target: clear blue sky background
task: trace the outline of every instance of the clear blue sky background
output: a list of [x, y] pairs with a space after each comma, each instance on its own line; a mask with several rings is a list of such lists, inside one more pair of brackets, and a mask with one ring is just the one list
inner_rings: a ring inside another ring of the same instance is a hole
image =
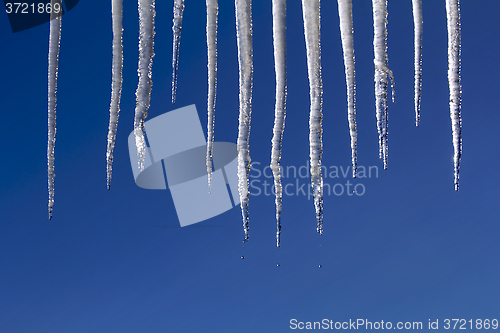
[[[305, 321], [364, 319], [395, 322], [439, 320], [441, 329], [445, 318], [499, 318], [500, 239], [498, 101], [500, 2], [493, 0], [462, 0], [463, 155], [459, 193], [454, 192], [451, 132], [448, 103], [446, 1], [424, 0], [422, 117], [419, 129], [414, 126], [413, 93], [413, 22], [410, 1], [389, 1], [388, 47], [389, 64], [396, 78], [396, 104], [390, 104], [389, 167], [385, 172], [379, 159], [374, 100], [371, 3], [367, 0], [354, 1], [359, 166], [379, 166], [379, 176], [368, 179], [324, 179], [328, 184], [362, 183], [366, 190], [364, 196], [325, 195], [324, 236], [317, 235], [312, 201], [301, 195], [284, 197], [282, 247], [275, 249], [274, 197], [262, 195], [250, 197], [250, 242], [242, 248], [243, 232], [239, 207], [197, 225], [180, 229], [170, 192], [141, 189], [135, 185], [128, 156], [127, 136], [132, 131], [135, 102], [138, 25], [137, 3], [126, 0], [124, 4], [124, 85], [111, 191], [106, 190], [105, 155], [111, 80], [111, 10], [109, 1], [83, 1], [63, 17], [58, 89], [56, 161], [56, 199], [53, 221], [47, 221], [46, 157], [48, 24], [15, 34], [11, 33], [6, 14], [0, 15], [1, 63], [2, 162], [0, 166], [0, 332], [288, 332], [290, 318]], [[181, 106], [196, 104], [202, 124], [206, 128], [206, 86], [205, 1], [186, 1], [180, 53], [178, 96], [175, 107], [170, 104], [172, 1], [157, 1], [156, 33], [151, 118]], [[322, 55], [324, 90], [324, 166], [350, 166], [345, 80], [336, 1], [322, 1]], [[299, 167], [307, 163], [309, 96], [301, 6], [298, 0], [288, 1], [288, 103], [282, 165]], [[274, 111], [274, 79], [271, 1], [254, 1], [254, 99], [250, 143], [252, 160], [261, 163], [260, 170], [269, 163]], [[236, 142], [238, 119], [238, 71], [234, 10], [232, 1], [220, 1], [218, 91], [215, 134], [216, 141]]]

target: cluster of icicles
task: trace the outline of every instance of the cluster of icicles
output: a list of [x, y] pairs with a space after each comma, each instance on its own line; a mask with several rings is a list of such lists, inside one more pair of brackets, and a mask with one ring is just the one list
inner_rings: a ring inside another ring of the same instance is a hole
[[[314, 197], [318, 233], [323, 234], [323, 180], [321, 172], [322, 144], [322, 86], [320, 32], [320, 0], [302, 0], [302, 5], [310, 94], [310, 110], [309, 127], [311, 184]], [[251, 121], [253, 73], [252, 22], [251, 0], [235, 0], [235, 9], [239, 67], [239, 132], [237, 141], [238, 163], [238, 186], [244, 226], [244, 240], [248, 241], [249, 221], [248, 209], [249, 199], [249, 174], [251, 162], [249, 151], [249, 138]], [[274, 53], [276, 80], [275, 118], [272, 141], [271, 160], [276, 196], [277, 246], [280, 247], [282, 197], [281, 172], [280, 166], [282, 141], [285, 124], [287, 88], [286, 61], [286, 0], [272, 0]], [[154, 36], [155, 0], [138, 0], [140, 26], [139, 39], [139, 61], [138, 66], [139, 80], [136, 92], [134, 130], [139, 160], [138, 168], [143, 169], [146, 145], [144, 135], [144, 123], [150, 103]], [[394, 101], [394, 77], [388, 65], [387, 48], [387, 0], [372, 0], [374, 27], [374, 48], [376, 115], [379, 138], [379, 154], [386, 170], [388, 161], [388, 93], [389, 79]], [[459, 5], [459, 0], [445, 0], [446, 4], [448, 36], [448, 74], [450, 94], [449, 98], [453, 137], [455, 190], [458, 190], [459, 172], [461, 153], [461, 98], [460, 65], [461, 39]], [[352, 0], [337, 0], [347, 88], [347, 111], [351, 142], [353, 177], [356, 177], [357, 163], [357, 138], [355, 100], [355, 66], [352, 11]], [[107, 153], [107, 185], [109, 190], [111, 179], [113, 154], [119, 114], [122, 83], [123, 49], [122, 42], [122, 14], [123, 0], [112, 0], [113, 40], [112, 85]], [[206, 164], [210, 191], [212, 175], [212, 159], [214, 136], [214, 120], [216, 97], [218, 0], [206, 0], [207, 16], [206, 30], [208, 61], [208, 135]], [[50, 21], [49, 65], [48, 78], [48, 155], [49, 219], [51, 218], [54, 201], [54, 156], [57, 67], [61, 26], [61, 16]], [[415, 73], [414, 81], [416, 126], [419, 126], [420, 112], [422, 72], [422, 0], [412, 0], [414, 21]], [[175, 0], [173, 11], [172, 101], [175, 102], [181, 30], [184, 7], [184, 0]]]

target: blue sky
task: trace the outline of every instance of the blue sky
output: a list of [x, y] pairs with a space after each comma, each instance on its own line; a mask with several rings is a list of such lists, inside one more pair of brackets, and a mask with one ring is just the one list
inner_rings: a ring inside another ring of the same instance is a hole
[[[355, 36], [359, 165], [379, 167], [378, 177], [326, 179], [332, 186], [349, 182], [365, 186], [364, 196], [325, 195], [324, 236], [317, 235], [313, 202], [303, 195], [285, 196], [283, 203], [282, 248], [275, 249], [274, 197], [263, 195], [250, 197], [250, 240], [244, 248], [241, 214], [238, 208], [190, 227], [180, 228], [170, 191], [143, 190], [134, 184], [126, 140], [133, 127], [136, 87], [138, 18], [136, 2], [125, 0], [124, 5], [124, 82], [111, 192], [106, 189], [106, 141], [111, 80], [111, 11], [109, 2], [83, 1], [63, 17], [58, 89], [56, 158], [56, 190], [53, 220], [47, 221], [46, 156], [48, 23], [13, 35], [6, 15], [0, 15], [0, 36], [3, 46], [1, 87], [4, 143], [0, 168], [0, 332], [289, 332], [291, 320], [340, 322], [359, 319], [396, 322], [438, 320], [442, 329], [445, 319], [499, 319], [500, 269], [498, 262], [500, 228], [499, 191], [498, 87], [500, 68], [497, 59], [500, 3], [493, 0], [462, 0], [462, 80], [463, 152], [459, 193], [454, 191], [451, 133], [448, 102], [446, 13], [444, 1], [423, 1], [424, 28], [422, 108], [420, 128], [414, 126], [413, 91], [413, 24], [410, 1], [389, 1], [388, 47], [389, 63], [396, 80], [396, 103], [389, 106], [389, 169], [384, 171], [379, 159], [374, 97], [371, 3], [367, 0], [353, 2]], [[149, 118], [195, 103], [204, 129], [206, 127], [206, 86], [205, 2], [187, 1], [181, 40], [177, 105], [170, 104], [172, 2], [157, 1], [153, 91]], [[345, 80], [336, 1], [322, 1], [322, 56], [324, 91], [324, 166], [350, 166], [350, 155]], [[308, 159], [309, 92], [300, 1], [288, 1], [288, 103], [282, 165], [301, 167]], [[252, 160], [260, 163], [260, 170], [269, 163], [274, 112], [274, 83], [271, 1], [254, 1], [254, 94], [250, 143]], [[220, 1], [218, 88], [215, 131], [216, 141], [236, 142], [238, 122], [238, 67], [233, 3]]]

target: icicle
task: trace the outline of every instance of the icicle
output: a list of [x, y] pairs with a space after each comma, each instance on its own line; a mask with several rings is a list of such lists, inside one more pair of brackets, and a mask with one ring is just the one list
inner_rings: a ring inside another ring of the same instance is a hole
[[235, 0], [235, 9], [238, 51], [239, 69], [239, 130], [237, 142], [238, 158], [238, 186], [245, 236], [244, 241], [247, 241], [249, 237], [249, 216], [248, 212], [249, 190], [249, 183], [248, 178], [250, 170], [251, 162], [249, 151], [249, 139], [251, 119], [253, 71], [252, 25], [251, 0]]
[[379, 136], [379, 155], [384, 164], [384, 169], [387, 169], [388, 159], [388, 108], [387, 97], [388, 75], [391, 79], [392, 95], [393, 103], [395, 99], [394, 80], [391, 70], [388, 67], [387, 44], [387, 31], [386, 27], [387, 21], [387, 0], [372, 0], [374, 25], [374, 54], [375, 74], [374, 78], [375, 84], [376, 106], [377, 125]]
[[173, 42], [172, 65], [172, 104], [175, 104], [176, 97], [177, 81], [178, 70], [179, 52], [182, 23], [184, 7], [184, 0], [174, 0], [173, 17], [174, 15], [172, 28], [173, 32]]
[[448, 33], [448, 75], [450, 95], [450, 116], [452, 124], [452, 129], [454, 152], [454, 176], [455, 190], [458, 191], [459, 187], [459, 172], [462, 149], [461, 126], [462, 128], [461, 112], [461, 40], [460, 11], [459, 0], [446, 0], [447, 21]]
[[416, 126], [419, 126], [420, 114], [421, 95], [422, 77], [422, 38], [423, 30], [422, 7], [422, 0], [412, 0], [413, 9], [414, 29], [414, 62], [415, 72], [414, 76], [415, 82], [414, 80], [415, 98], [414, 96], [415, 104], [415, 108]]
[[357, 131], [356, 120], [355, 97], [355, 62], [353, 38], [352, 2], [352, 0], [338, 0], [341, 36], [344, 56], [345, 71], [347, 90], [348, 112], [348, 117], [351, 141], [351, 150], [353, 170], [353, 177], [356, 178], [357, 168]]
[[123, 49], [122, 40], [123, 28], [122, 24], [123, 8], [123, 0], [112, 0], [112, 7], [113, 31], [113, 51], [112, 80], [112, 88], [110, 108], [110, 116], [107, 143], [107, 188], [110, 189], [112, 173], [113, 153], [115, 142], [120, 109], [120, 103], [122, 88]]
[[144, 162], [146, 146], [144, 132], [144, 122], [150, 105], [150, 101], [152, 86], [152, 63], [154, 55], [154, 42], [155, 0], [138, 0], [140, 30], [139, 37], [139, 54], [138, 71], [139, 81], [136, 93], [136, 103], [134, 125], [135, 138], [139, 160], [138, 165], [140, 170], [144, 170]]
[[48, 211], [49, 219], [51, 221], [54, 202], [54, 180], [55, 176], [54, 169], [54, 164], [55, 158], [54, 153], [56, 137], [56, 111], [57, 89], [58, 65], [58, 61], [60, 45], [61, 31], [61, 16], [58, 16], [50, 21], [49, 53], [48, 56], [48, 131], [47, 154], [48, 180]]
[[321, 235], [323, 232], [323, 180], [321, 170], [322, 146], [322, 95], [321, 58], [320, 35], [320, 0], [302, 0], [305, 40], [306, 40], [307, 56], [308, 73], [310, 89], [310, 115], [309, 122], [310, 132], [309, 136], [310, 146], [310, 157], [311, 183], [314, 199], [317, 222], [317, 230]]
[[207, 142], [207, 152], [206, 161], [209, 191], [211, 190], [212, 177], [214, 130], [216, 93], [217, 81], [217, 35], [218, 13], [218, 0], [206, 0], [207, 14], [206, 33], [207, 39], [208, 69], [208, 95], [207, 108], [208, 114], [207, 131], [208, 135]]
[[281, 223], [282, 197], [281, 168], [280, 164], [282, 147], [282, 139], [284, 130], [286, 113], [287, 78], [286, 75], [286, 0], [273, 0], [273, 33], [276, 85], [275, 119], [274, 122], [271, 157], [271, 168], [273, 172], [276, 197], [275, 201], [276, 205], [277, 235], [276, 235], [277, 247], [280, 247]]

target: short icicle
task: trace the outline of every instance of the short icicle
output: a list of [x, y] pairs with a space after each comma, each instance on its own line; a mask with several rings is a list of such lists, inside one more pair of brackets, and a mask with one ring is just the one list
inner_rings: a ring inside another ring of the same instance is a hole
[[412, 0], [413, 11], [414, 27], [414, 72], [415, 70], [414, 79], [414, 88], [415, 118], [416, 126], [419, 126], [420, 116], [421, 95], [422, 77], [422, 40], [423, 30], [422, 7], [422, 0]]
[[352, 7], [352, 0], [338, 0], [338, 4], [340, 23], [341, 36], [344, 58], [347, 91], [348, 113], [348, 118], [351, 142], [351, 149], [353, 172], [353, 176], [355, 179], [357, 172], [357, 134], [355, 101], [355, 93], [356, 89], [355, 82], [355, 58], [354, 53], [353, 30]]
[[155, 33], [154, 29], [155, 17], [155, 0], [139, 0], [138, 4], [140, 29], [139, 34], [139, 51], [138, 72], [139, 80], [136, 92], [136, 103], [134, 125], [135, 142], [136, 142], [138, 161], [138, 166], [140, 170], [144, 170], [144, 163], [146, 148], [144, 122], [147, 115], [150, 104], [152, 85], [152, 66], [154, 54], [154, 37]]
[[183, 14], [184, 10], [184, 0], [174, 0], [173, 15], [173, 24], [172, 28], [173, 34], [173, 40], [172, 63], [172, 104], [175, 104], [177, 87], [178, 67], [179, 57], [180, 41], [182, 25]]
[[320, 0], [302, 0], [302, 5], [304, 25], [304, 31], [306, 43], [307, 55], [307, 62], [310, 91], [310, 110], [309, 125], [310, 131], [309, 135], [310, 149], [310, 159], [311, 183], [314, 199], [317, 223], [317, 232], [323, 234], [323, 180], [321, 170], [322, 148], [322, 98], [323, 90], [322, 86], [321, 67], [320, 25]]
[[394, 83], [392, 72], [388, 67], [387, 44], [387, 0], [372, 0], [374, 27], [374, 56], [375, 73], [374, 77], [375, 85], [377, 127], [379, 135], [379, 157], [383, 159], [384, 169], [387, 169], [388, 161], [388, 104], [387, 99], [388, 75], [391, 80], [393, 103], [395, 98]]
[[110, 190], [112, 174], [113, 152], [115, 144], [120, 108], [120, 102], [122, 89], [123, 47], [122, 41], [123, 29], [122, 23], [123, 11], [123, 0], [113, 0], [112, 3], [113, 39], [113, 44], [112, 48], [113, 52], [112, 73], [112, 90], [111, 94], [109, 126], [107, 140], [107, 151], [106, 155], [107, 163], [107, 188]]
[[461, 135], [462, 130], [461, 109], [461, 38], [460, 9], [459, 0], [446, 0], [447, 23], [448, 33], [448, 75], [450, 95], [449, 100], [450, 112], [450, 116], [452, 124], [452, 131], [454, 151], [454, 178], [455, 190], [459, 191], [459, 174], [462, 149], [462, 139]]
[[54, 155], [56, 136], [56, 112], [57, 90], [58, 64], [61, 34], [61, 16], [56, 17], [51, 19], [50, 24], [49, 49], [48, 60], [48, 129], [47, 152], [48, 189], [48, 217], [50, 221], [52, 217], [55, 191], [54, 188], [54, 180], [55, 176], [54, 169], [55, 155]]
[[214, 127], [215, 121], [215, 107], [216, 99], [217, 77], [217, 36], [218, 14], [218, 0], [206, 0], [207, 16], [206, 30], [208, 65], [208, 88], [207, 111], [208, 116], [207, 129], [208, 136], [207, 141], [207, 150], [206, 161], [209, 191], [211, 191], [212, 180], [213, 160]]
[[273, 36], [276, 84], [275, 116], [273, 132], [271, 156], [271, 168], [273, 172], [276, 197], [275, 195], [277, 225], [276, 242], [277, 247], [280, 247], [281, 225], [282, 195], [281, 168], [280, 161], [281, 163], [282, 141], [285, 124], [286, 110], [287, 84], [286, 67], [286, 0], [272, 0], [273, 16]]
[[249, 237], [249, 214], [248, 210], [249, 200], [249, 181], [248, 179], [251, 165], [251, 161], [249, 151], [249, 140], [251, 120], [252, 102], [253, 68], [252, 24], [252, 7], [251, 0], [235, 0], [235, 8], [237, 39], [238, 49], [239, 71], [239, 129], [237, 142], [238, 162], [238, 189], [243, 220], [244, 232], [244, 242], [248, 241]]

